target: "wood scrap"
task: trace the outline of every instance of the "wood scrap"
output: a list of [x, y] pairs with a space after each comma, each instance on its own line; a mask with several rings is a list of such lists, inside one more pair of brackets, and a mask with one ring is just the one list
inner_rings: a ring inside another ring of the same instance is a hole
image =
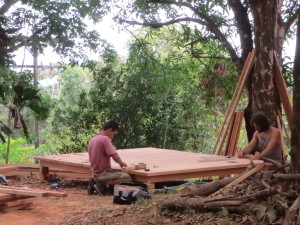
[[30, 198], [37, 197], [54, 196], [59, 197], [63, 197], [67, 196], [67, 193], [49, 191], [45, 190], [27, 188], [15, 187], [0, 185], [0, 210], [1, 212], [5, 212], [17, 210], [22, 209], [27, 207], [32, 204], [32, 199]]
[[211, 195], [211, 197], [216, 195], [220, 193], [226, 189], [238, 184], [239, 183], [241, 182], [252, 175], [256, 172], [260, 171], [265, 165], [266, 164], [262, 163], [260, 164], [251, 170], [244, 174], [240, 176], [236, 179], [221, 189]]
[[[281, 224], [287, 225], [292, 224], [299, 224], [300, 218], [300, 188], [297, 186], [300, 178], [300, 173], [289, 174], [278, 173], [278, 169], [271, 171], [262, 171], [256, 172], [251, 176], [247, 176], [253, 172], [253, 169], [239, 177], [240, 181], [237, 179], [230, 184], [231, 188], [220, 188], [217, 195], [211, 194], [199, 196], [187, 195], [181, 195], [169, 196], [163, 204], [163, 209], [170, 210], [186, 210], [184, 209], [207, 211], [218, 211], [225, 207], [228, 212], [243, 214], [256, 213], [265, 208], [265, 212], [262, 213], [260, 219], [266, 223], [272, 223], [276, 221]], [[287, 172], [292, 172], [290, 163], [283, 166], [289, 169]], [[207, 186], [203, 183], [204, 191]], [[215, 185], [212, 181], [210, 185]], [[286, 215], [282, 217], [284, 211]]]
[[0, 193], [3, 192], [1, 193], [5, 192], [3, 190], [7, 191], [4, 193], [15, 194], [13, 193], [9, 193], [9, 190], [13, 190], [20, 191], [20, 193], [23, 192], [32, 194], [34, 197], [34, 193], [38, 194], [35, 196], [49, 196], [62, 197], [66, 197], [67, 195], [67, 193], [63, 192], [57, 192], [44, 190], [38, 189], [25, 188], [19, 187], [6, 186], [0, 185]]
[[217, 191], [235, 180], [238, 179], [239, 176], [241, 176], [246, 173], [254, 167], [254, 165], [252, 161], [251, 162], [246, 170], [238, 176], [236, 177], [229, 177], [225, 179], [217, 180], [204, 184], [198, 185], [189, 186], [183, 189], [181, 193], [181, 196], [191, 196], [189, 197], [198, 196], [206, 196], [211, 194]]
[[47, 193], [46, 192], [42, 192], [26, 190], [20, 190], [5, 188], [0, 188], [0, 192], [2, 193], [13, 194], [20, 195], [24, 195], [38, 197], [43, 197], [47, 196]]
[[283, 220], [282, 225], [288, 225], [292, 224], [292, 220], [293, 221], [296, 214], [299, 210], [300, 204], [300, 195], [294, 202], [292, 205], [287, 211]]
[[300, 174], [273, 174], [273, 176], [275, 179], [284, 180], [296, 181], [300, 181]]

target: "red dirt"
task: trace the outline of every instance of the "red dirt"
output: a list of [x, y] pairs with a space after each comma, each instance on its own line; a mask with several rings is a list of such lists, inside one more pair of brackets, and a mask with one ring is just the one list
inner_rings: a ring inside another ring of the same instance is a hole
[[[0, 213], [0, 225], [16, 225], [20, 224], [25, 225], [65, 225], [98, 224], [111, 224], [115, 225], [120, 224], [128, 225], [139, 224], [143, 225], [158, 224], [232, 224], [251, 224], [250, 218], [234, 215], [228, 216], [224, 216], [212, 213], [200, 213], [192, 212], [178, 213], [162, 211], [160, 209], [161, 203], [166, 196], [165, 194], [152, 194], [152, 200], [140, 201], [132, 205], [117, 205], [112, 203], [113, 196], [100, 196], [96, 195], [88, 196], [86, 190], [88, 180], [64, 180], [60, 182], [66, 184], [65, 188], [56, 190], [69, 193], [67, 197], [41, 197], [33, 198], [33, 204], [27, 209], [4, 213]], [[27, 186], [28, 187], [49, 190], [51, 183], [39, 183], [38, 179], [28, 178], [23, 178], [17, 181], [10, 181], [9, 185]]]

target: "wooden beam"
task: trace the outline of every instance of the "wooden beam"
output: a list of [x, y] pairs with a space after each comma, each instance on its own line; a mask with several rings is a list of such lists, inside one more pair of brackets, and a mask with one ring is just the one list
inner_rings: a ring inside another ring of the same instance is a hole
[[219, 148], [219, 144], [221, 140], [223, 140], [222, 136], [226, 135], [228, 128], [227, 129], [228, 123], [229, 123], [236, 108], [239, 99], [244, 88], [246, 82], [253, 67], [254, 63], [255, 50], [252, 50], [248, 55], [247, 59], [246, 60], [238, 82], [235, 89], [231, 102], [226, 112], [224, 121], [223, 123], [213, 150], [211, 154], [216, 154], [217, 150], [218, 151], [220, 152]]
[[244, 112], [236, 112], [236, 116], [235, 119], [232, 133], [230, 137], [230, 143], [227, 151], [227, 155], [232, 156], [234, 156], [236, 153], [237, 146], [239, 138], [240, 132], [241, 127], [244, 114]]
[[291, 130], [292, 124], [292, 105], [289, 98], [289, 94], [286, 87], [286, 84], [283, 78], [279, 65], [275, 52], [274, 52], [273, 56], [274, 60], [274, 76], [276, 87], [277, 87], [280, 98], [281, 101], [286, 115], [289, 127]]
[[226, 189], [238, 184], [239, 183], [246, 179], [252, 175], [256, 172], [257, 172], [262, 169], [265, 165], [265, 163], [262, 163], [260, 164], [246, 173], [239, 177], [235, 180], [221, 189], [209, 196], [212, 197], [219, 194], [220, 193]]
[[17, 187], [7, 186], [0, 185], [0, 193], [1, 193], [3, 189], [16, 190], [23, 191], [27, 191], [39, 193], [46, 193], [41, 196], [49, 196], [62, 197], [66, 197], [67, 195], [67, 193], [63, 192], [57, 192], [44, 190], [38, 189], [33, 189]]
[[[230, 139], [234, 125], [235, 117], [236, 117], [236, 113], [233, 113], [229, 123], [227, 127], [226, 126], [226, 130], [225, 135], [223, 135], [221, 143], [218, 150], [217, 155], [225, 155], [225, 156], [227, 155], [227, 151], [229, 146]], [[226, 142], [225, 149], [223, 152], [223, 143]]]
[[8, 188], [4, 188], [0, 187], [0, 193], [14, 194], [19, 195], [33, 196], [38, 197], [42, 197], [47, 196], [47, 193], [46, 192], [36, 191], [27, 190], [23, 189], [25, 190], [12, 189]]
[[284, 139], [283, 140], [282, 130], [282, 126], [279, 116], [277, 115], [276, 117], [278, 129], [279, 129], [281, 138], [281, 145], [283, 152], [283, 156], [287, 156], [288, 154], [285, 148]]

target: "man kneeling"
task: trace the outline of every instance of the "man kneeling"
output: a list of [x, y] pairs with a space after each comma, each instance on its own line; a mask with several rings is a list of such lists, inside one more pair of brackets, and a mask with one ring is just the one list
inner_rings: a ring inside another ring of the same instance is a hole
[[120, 168], [127, 167], [127, 164], [122, 161], [116, 150], [112, 145], [111, 141], [117, 133], [119, 129], [118, 125], [115, 121], [111, 120], [105, 123], [101, 131], [94, 137], [89, 141], [88, 148], [88, 152], [91, 169], [92, 178], [88, 187], [88, 194], [93, 194], [95, 189], [99, 195], [104, 195], [108, 194], [109, 188], [116, 184], [131, 182], [131, 176], [128, 174], [116, 169], [112, 169], [111, 166], [110, 157], [117, 163], [122, 167]]

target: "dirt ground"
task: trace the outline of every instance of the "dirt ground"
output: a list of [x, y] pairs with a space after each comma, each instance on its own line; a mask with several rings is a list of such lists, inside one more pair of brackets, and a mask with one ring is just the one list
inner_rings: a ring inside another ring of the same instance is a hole
[[[237, 215], [221, 215], [221, 213], [182, 212], [170, 212], [161, 209], [161, 203], [166, 197], [170, 197], [170, 194], [152, 193], [152, 198], [149, 200], [143, 200], [131, 205], [118, 205], [112, 203], [113, 196], [100, 196], [96, 195], [88, 196], [86, 190], [88, 184], [88, 180], [74, 180], [68, 179], [58, 182], [66, 187], [56, 189], [57, 191], [68, 192], [68, 197], [39, 197], [33, 198], [33, 204], [26, 209], [10, 212], [0, 214], [0, 225], [16, 225], [20, 224], [25, 225], [79, 225], [84, 224], [135, 225], [186, 224], [194, 225], [199, 224], [207, 225], [214, 224], [254, 224], [250, 217]], [[51, 183], [41, 183], [35, 178], [20, 178], [22, 179], [9, 181], [9, 186], [19, 186], [46, 190], [50, 190]]]

